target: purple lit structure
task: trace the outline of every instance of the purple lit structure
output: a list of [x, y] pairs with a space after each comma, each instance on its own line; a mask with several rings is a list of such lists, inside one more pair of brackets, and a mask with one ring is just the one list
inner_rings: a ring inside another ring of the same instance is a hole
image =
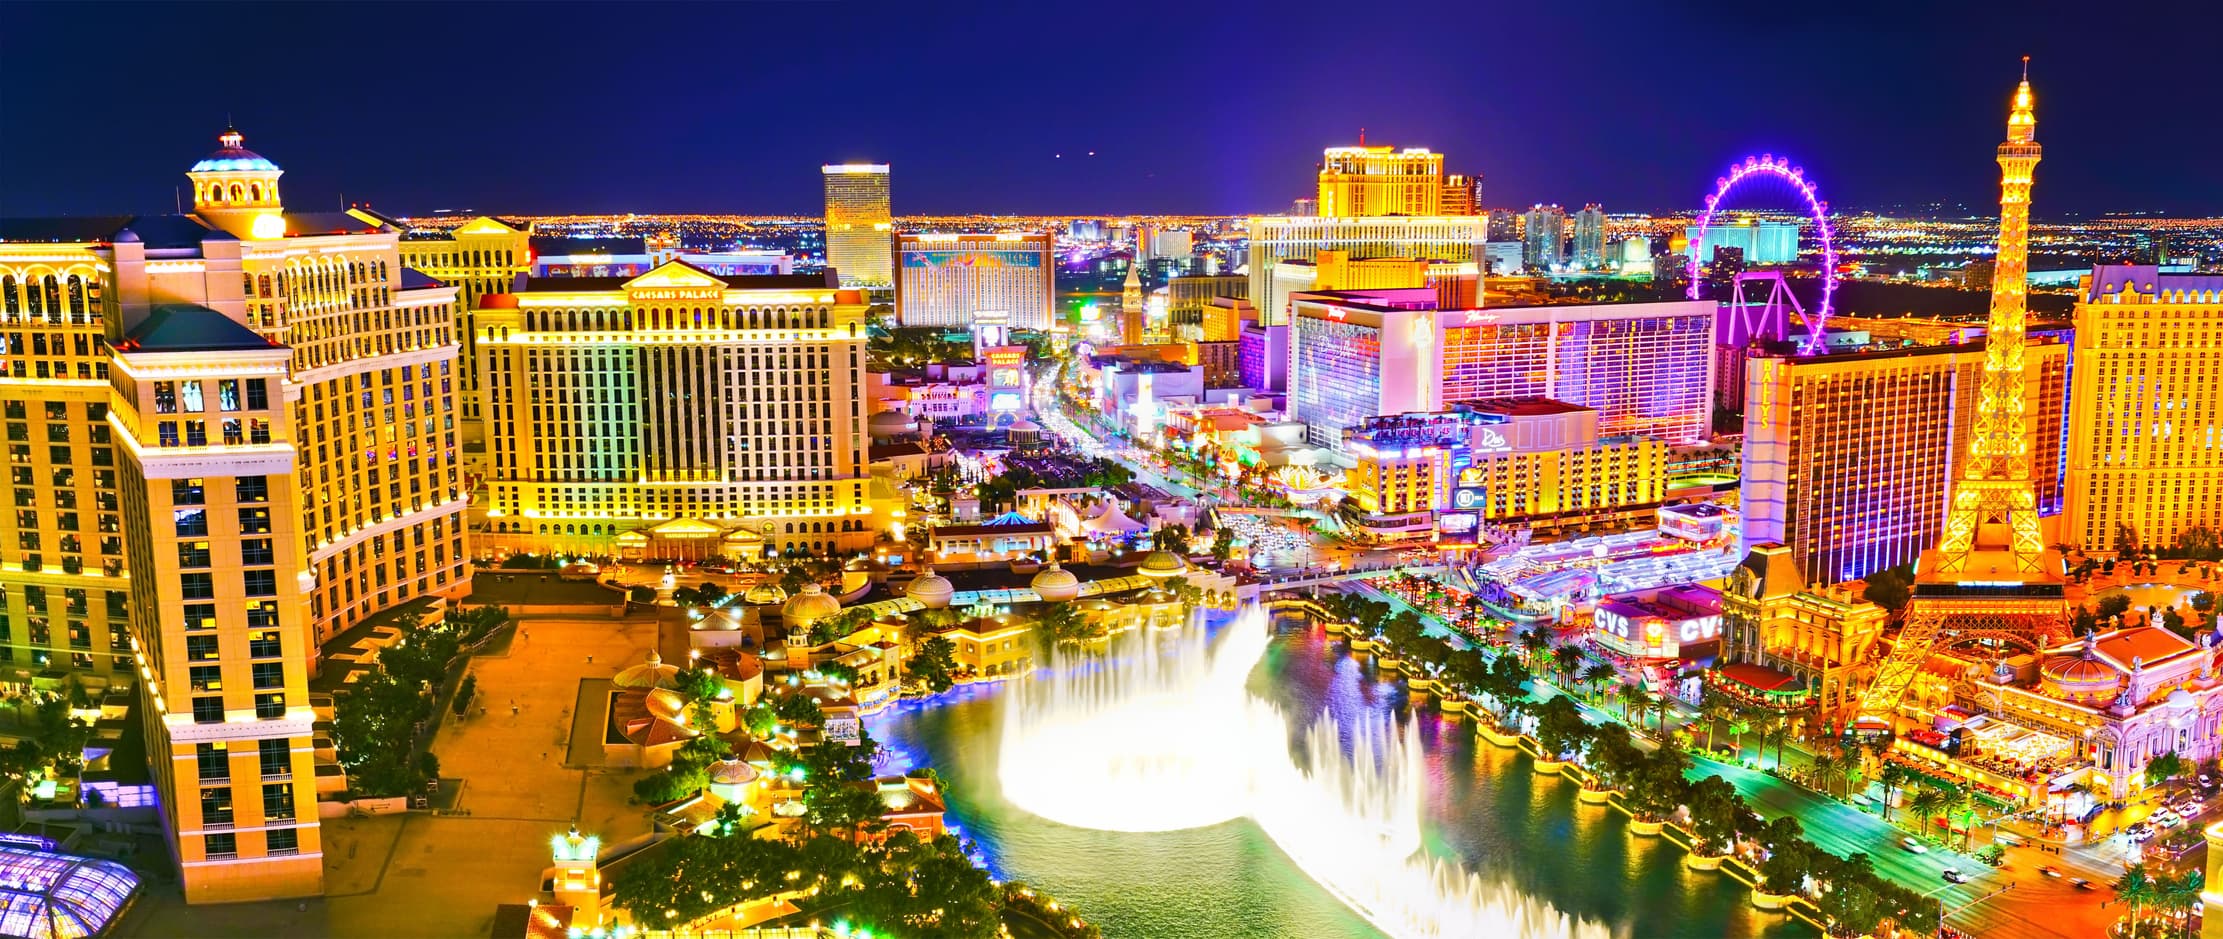
[[1721, 200], [1741, 182], [1759, 176], [1774, 176], [1791, 184], [1802, 196], [1816, 226], [1822, 253], [1822, 292], [1816, 314], [1805, 318], [1808, 335], [1802, 344], [1802, 354], [1813, 354], [1823, 350], [1826, 323], [1833, 309], [1833, 296], [1837, 281], [1837, 255], [1834, 245], [1834, 230], [1827, 216], [1827, 203], [1819, 199], [1817, 188], [1805, 176], [1802, 168], [1792, 166], [1787, 159], [1778, 159], [1769, 153], [1732, 165], [1728, 176], [1716, 179], [1716, 188], [1707, 198], [1696, 225], [1697, 233], [1689, 245], [1689, 298], [1701, 300], [1703, 249], [1706, 233], [1712, 225]]

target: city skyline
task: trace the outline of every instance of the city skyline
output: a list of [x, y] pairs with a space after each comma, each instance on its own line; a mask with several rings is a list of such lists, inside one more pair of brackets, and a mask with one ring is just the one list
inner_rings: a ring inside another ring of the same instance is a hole
[[[1983, 214], [1997, 174], [1986, 162], [1949, 157], [1984, 145], [1971, 129], [2000, 105], [1983, 81], [2025, 53], [2049, 90], [2049, 135], [2064, 163], [2041, 219], [2115, 212], [2223, 213], [2223, 184], [2200, 170], [2223, 142], [2217, 121], [2170, 121], [2169, 147], [2111, 147], [2102, 143], [2132, 108], [2166, 116], [2172, 89], [2197, 87], [2195, 44], [2213, 10], [2152, 11], [2150, 21], [2185, 27], [2147, 31], [2132, 89], [2116, 77], [2121, 61], [2071, 33], [2036, 34], [2054, 16], [2031, 10], [2012, 28], [1979, 9], [1921, 10], [1923, 30], [1891, 27], [1919, 11], [1777, 9], [1761, 20], [1683, 16], [1646, 4], [1577, 14], [1443, 9], [1397, 68], [1357, 86], [1279, 94], [1272, 76], [1236, 68], [1156, 97], [1127, 80], [1246, 48], [1304, 48], [1306, 19], [1188, 11], [1178, 18], [1051, 11], [1044, 43], [986, 46], [1002, 7], [922, 11], [857, 5], [838, 16], [829, 8], [628, 7], [631, 19], [596, 24], [590, 46], [570, 18], [517, 16], [517, 7], [454, 7], [432, 22], [360, 15], [373, 7], [275, 7], [255, 23], [282, 48], [311, 48], [342, 32], [367, 49], [455, 50], [458, 68], [493, 35], [534, 62], [500, 84], [432, 82], [417, 91], [386, 67], [315, 69], [253, 67], [201, 75], [191, 106], [141, 109], [132, 90], [158, 83], [170, 50], [230, 42], [231, 21], [179, 7], [146, 7], [97, 25], [78, 7], [18, 6], [21, 35], [102, 31], [115, 65], [80, 74], [52, 43], [11, 50], [0, 76], [19, 87], [66, 74], [78, 94], [12, 100], [13, 124], [94, 127], [44, 141], [39, 174], [9, 173], [0, 193], [7, 214], [148, 213], [172, 209], [165, 170], [225, 119], [302, 168], [287, 182], [297, 204], [328, 209], [365, 201], [390, 214], [656, 212], [817, 215], [820, 163], [892, 163], [898, 214], [1243, 214], [1276, 212], [1309, 193], [1320, 149], [1366, 140], [1446, 153], [1446, 171], [1479, 174], [1488, 206], [1601, 203], [1609, 212], [1696, 207], [1709, 180], [1746, 152], [1784, 153], [1812, 171], [1844, 208], [1941, 203]], [[783, 44], [778, 56], [671, 56], [666, 46], [675, 29], [811, 35], [858, 15], [882, 21], [837, 43]], [[938, 61], [1041, 78], [941, 99], [904, 76]], [[349, 100], [412, 115], [393, 133], [352, 134]], [[1696, 86], [1685, 101], [1652, 90], [1682, 73]], [[442, 98], [492, 93], [516, 103], [463, 107]], [[1470, 56], [1434, 37], [1483, 32]], [[1809, 54], [1822, 41], [1864, 51], [1857, 59]], [[906, 47], [942, 53], [921, 62]]]

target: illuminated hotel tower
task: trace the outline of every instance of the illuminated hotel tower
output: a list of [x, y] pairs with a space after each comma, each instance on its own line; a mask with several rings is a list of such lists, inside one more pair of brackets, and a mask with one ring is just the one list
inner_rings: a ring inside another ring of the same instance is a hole
[[1388, 146], [1367, 146], [1363, 145], [1326, 148], [1318, 180], [1318, 214], [1324, 217], [1439, 216], [1444, 187], [1443, 156], [1422, 148], [1395, 149]]
[[[307, 686], [320, 643], [395, 604], [464, 588], [467, 580], [454, 398], [456, 289], [401, 266], [397, 228], [367, 213], [287, 211], [278, 192], [281, 170], [227, 129], [218, 149], [189, 170], [195, 196], [192, 215], [0, 220], [0, 297], [10, 350], [4, 394], [16, 509], [0, 571], [0, 661], [14, 660], [15, 630], [32, 646], [28, 664], [89, 672], [112, 692], [137, 684], [158, 811], [191, 904], [317, 895], [323, 888], [314, 722]], [[41, 446], [28, 444], [35, 414]]]
[[2034, 98], [2028, 81], [2026, 56], [2024, 77], [2013, 98], [2005, 142], [1996, 151], [2002, 173], [2001, 218], [1978, 411], [1965, 460], [1953, 485], [1941, 540], [1922, 557], [1904, 628], [1861, 703], [1861, 718], [1872, 727], [1889, 730], [1900, 698], [1938, 642], [1953, 644], [1989, 641], [2034, 649], [2033, 641], [2060, 629], [2065, 608], [2061, 560], [2044, 542], [2040, 527], [2027, 390], [2025, 342], [2029, 209], [2034, 169], [2042, 154], [2034, 135]]
[[893, 283], [891, 244], [892, 225], [889, 164], [830, 164], [822, 167], [825, 199], [825, 238], [827, 265], [837, 270], [842, 286], [886, 287]]

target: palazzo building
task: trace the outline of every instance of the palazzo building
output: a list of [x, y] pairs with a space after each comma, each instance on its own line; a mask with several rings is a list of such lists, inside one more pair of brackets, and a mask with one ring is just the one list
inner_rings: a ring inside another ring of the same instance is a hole
[[2100, 552], [2175, 547], [2180, 536], [2197, 527], [2223, 531], [2223, 385], [2214, 372], [2223, 358], [2223, 276], [2212, 274], [2166, 274], [2151, 266], [2108, 265], [2096, 268], [2085, 280], [2075, 311], [2076, 363], [2062, 541]]
[[[533, 223], [480, 216], [448, 230], [406, 230], [399, 245], [402, 265], [459, 288], [455, 332], [462, 344], [460, 362], [475, 362], [473, 312], [483, 297], [509, 291], [515, 277], [533, 268]], [[460, 402], [465, 458], [476, 465], [484, 455], [484, 443], [479, 434], [480, 420], [479, 377], [467, 367], [461, 377], [463, 386]], [[402, 223], [387, 218], [388, 223], [402, 228]]]
[[457, 466], [455, 288], [404, 267], [399, 230], [372, 214], [286, 212], [279, 193], [280, 169], [226, 130], [219, 149], [191, 168], [192, 215], [0, 220], [0, 332], [7, 336], [6, 409], [13, 507], [0, 538], [0, 654], [49, 675], [79, 667], [115, 686], [137, 678], [160, 809], [189, 903], [239, 901], [320, 894], [323, 875], [307, 686], [320, 643], [396, 603], [465, 589], [464, 494]]
[[526, 277], [515, 292], [489, 296], [476, 312], [478, 367], [485, 380], [488, 474], [476, 519], [493, 551], [616, 554], [639, 558], [763, 557], [793, 549], [821, 553], [868, 549], [879, 526], [871, 525], [862, 362], [866, 305], [862, 291], [839, 288], [828, 275], [713, 275], [676, 260], [636, 277]]

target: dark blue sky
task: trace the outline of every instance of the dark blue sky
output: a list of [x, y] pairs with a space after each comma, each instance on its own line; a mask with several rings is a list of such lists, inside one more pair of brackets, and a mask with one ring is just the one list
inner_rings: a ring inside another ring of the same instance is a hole
[[892, 162], [897, 213], [1238, 213], [1279, 210], [1307, 191], [1320, 148], [1356, 139], [1442, 150], [1452, 171], [1481, 172], [1490, 206], [1599, 201], [1610, 210], [1692, 207], [1730, 160], [1765, 150], [1794, 157], [1841, 207], [1996, 202], [1995, 146], [2022, 53], [2032, 54], [2042, 144], [2036, 212], [2223, 214], [2223, 115], [2213, 102], [2222, 8], [2213, 3], [1881, 2], [1758, 5], [1614, 0], [1422, 3], [905, 2], [714, 4], [10, 4], [0, 57], [0, 215], [167, 211], [184, 168], [211, 148], [228, 112], [256, 150], [283, 166], [289, 207], [337, 207], [343, 194], [389, 211], [818, 213], [820, 163], [853, 159]]

